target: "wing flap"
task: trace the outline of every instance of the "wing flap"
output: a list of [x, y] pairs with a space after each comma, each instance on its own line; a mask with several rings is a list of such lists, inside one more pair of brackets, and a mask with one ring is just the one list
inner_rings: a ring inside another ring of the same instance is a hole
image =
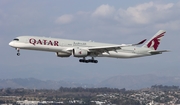
[[115, 51], [121, 49], [121, 47], [124, 47], [128, 45], [115, 45], [113, 46], [104, 46], [94, 47], [90, 47], [86, 48], [90, 51], [88, 52], [100, 52], [103, 53], [101, 52]]

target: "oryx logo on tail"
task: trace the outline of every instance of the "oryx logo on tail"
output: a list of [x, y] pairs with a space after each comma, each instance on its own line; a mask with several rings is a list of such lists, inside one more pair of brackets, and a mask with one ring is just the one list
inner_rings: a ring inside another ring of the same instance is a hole
[[147, 45], [148, 49], [149, 48], [153, 47], [155, 51], [156, 49], [157, 51], [157, 49], [160, 43], [161, 38], [164, 36], [165, 32], [162, 33], [151, 40]]
[[143, 47], [145, 47], [155, 50], [157, 50], [158, 47], [162, 38], [166, 32], [163, 30], [158, 31]]

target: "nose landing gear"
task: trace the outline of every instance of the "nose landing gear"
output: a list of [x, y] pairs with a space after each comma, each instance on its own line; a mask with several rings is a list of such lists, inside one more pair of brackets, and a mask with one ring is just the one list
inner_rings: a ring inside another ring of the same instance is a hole
[[20, 49], [18, 48], [16, 48], [17, 52], [17, 56], [20, 56]]

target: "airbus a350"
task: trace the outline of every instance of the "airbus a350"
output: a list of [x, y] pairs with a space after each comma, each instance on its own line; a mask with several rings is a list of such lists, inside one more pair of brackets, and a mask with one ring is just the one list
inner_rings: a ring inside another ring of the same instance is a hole
[[[101, 43], [89, 41], [84, 41], [74, 40], [55, 38], [42, 37], [34, 36], [21, 36], [17, 37], [9, 43], [9, 45], [17, 50], [17, 54], [19, 57], [20, 53], [20, 49], [35, 50], [44, 51], [55, 52], [58, 58], [59, 57], [69, 57], [72, 55], [79, 58], [79, 62], [88, 63], [98, 63], [98, 60], [93, 59], [96, 57], [103, 57], [122, 58], [132, 58], [148, 56], [159, 54], [162, 54], [163, 52], [167, 52], [167, 50], [157, 50], [158, 47], [160, 43], [161, 39], [165, 34], [166, 32], [163, 30], [159, 30], [149, 41], [139, 48], [138, 45], [143, 44], [146, 40], [146, 39], [136, 44], [115, 44]], [[91, 57], [88, 60], [87, 57]]]

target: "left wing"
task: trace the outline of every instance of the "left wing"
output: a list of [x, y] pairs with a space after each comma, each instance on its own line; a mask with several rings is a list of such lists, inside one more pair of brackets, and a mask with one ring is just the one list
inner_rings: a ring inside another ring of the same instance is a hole
[[101, 52], [101, 53], [110, 51], [114, 51], [117, 52], [115, 51], [121, 49], [121, 47], [135, 46], [138, 45], [142, 44], [147, 40], [145, 39], [136, 44], [123, 44], [119, 45], [107, 46], [103, 46], [93, 47], [89, 47], [87, 48], [89, 52]]

